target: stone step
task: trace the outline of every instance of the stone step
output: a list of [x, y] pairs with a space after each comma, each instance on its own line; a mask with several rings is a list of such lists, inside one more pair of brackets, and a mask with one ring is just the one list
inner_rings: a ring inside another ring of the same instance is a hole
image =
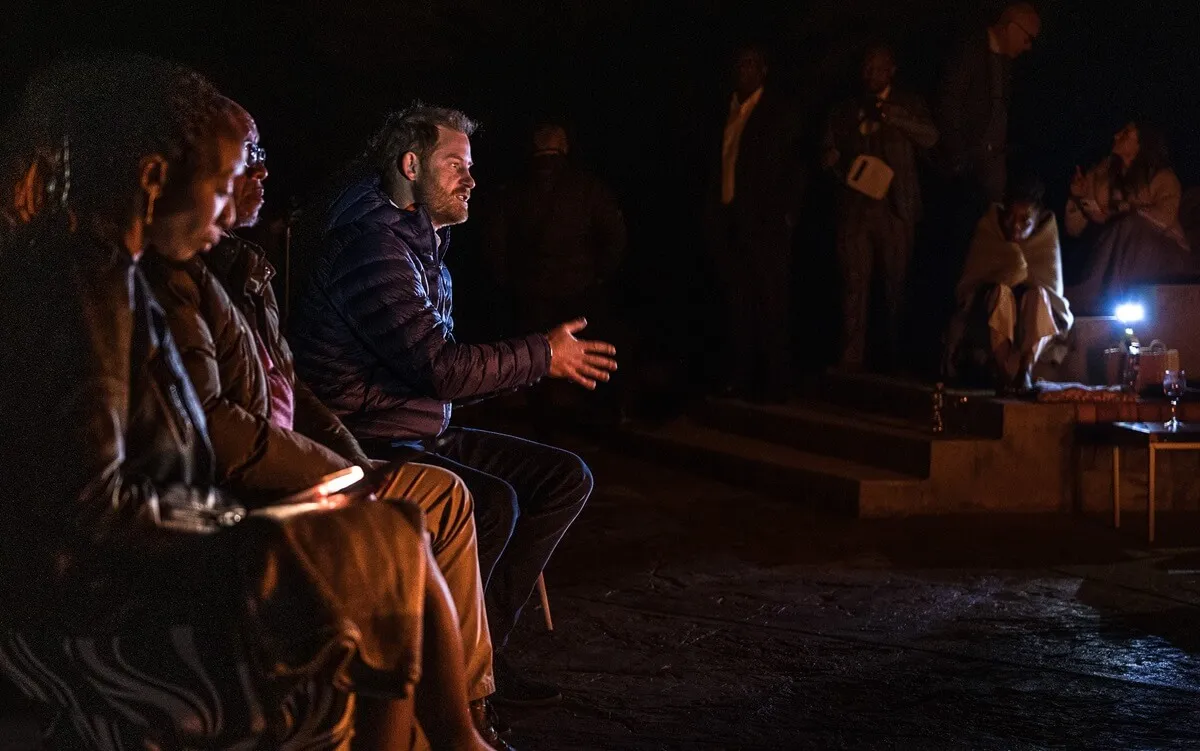
[[737, 400], [710, 400], [694, 408], [692, 415], [699, 422], [714, 429], [794, 448], [802, 451], [895, 471], [917, 478], [929, 478], [935, 461], [956, 461], [963, 454], [958, 444], [988, 438], [937, 435], [901, 420], [872, 417], [839, 409], [825, 403], [797, 403], [785, 405], [757, 405]]
[[[894, 417], [932, 431], [934, 424], [934, 385], [907, 379], [865, 373], [845, 373], [831, 370], [821, 381], [821, 395], [824, 400], [843, 407], [868, 414]], [[1004, 419], [1004, 402], [995, 398], [994, 391], [948, 388], [944, 392], [942, 408], [942, 426], [945, 434], [998, 438], [1002, 435]]]
[[782, 498], [810, 504], [823, 510], [863, 517], [913, 514], [927, 506], [928, 484], [919, 478], [889, 470], [807, 452], [775, 443], [727, 433], [698, 423], [688, 418], [680, 418], [662, 426], [652, 427], [634, 426], [623, 431], [620, 444], [625, 448], [658, 461], [666, 460], [684, 469]]

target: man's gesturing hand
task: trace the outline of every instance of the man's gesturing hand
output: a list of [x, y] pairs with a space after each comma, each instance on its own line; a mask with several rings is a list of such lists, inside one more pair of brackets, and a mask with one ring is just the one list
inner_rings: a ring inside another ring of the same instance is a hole
[[590, 390], [595, 389], [598, 381], [607, 382], [612, 371], [617, 370], [616, 351], [614, 346], [606, 342], [577, 339], [574, 335], [586, 327], [587, 319], [579, 318], [556, 327], [547, 334], [551, 349], [550, 377], [569, 379]]

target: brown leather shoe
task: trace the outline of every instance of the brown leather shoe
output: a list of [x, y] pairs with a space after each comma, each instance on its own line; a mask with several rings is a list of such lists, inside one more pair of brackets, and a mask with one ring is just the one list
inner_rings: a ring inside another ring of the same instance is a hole
[[497, 727], [498, 719], [487, 698], [470, 701], [469, 708], [473, 724], [484, 740], [497, 751], [516, 751], [501, 736]]

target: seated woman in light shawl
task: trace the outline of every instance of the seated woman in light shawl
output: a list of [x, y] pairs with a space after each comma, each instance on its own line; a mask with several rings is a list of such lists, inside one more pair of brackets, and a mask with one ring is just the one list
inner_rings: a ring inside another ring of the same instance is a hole
[[1065, 209], [1065, 228], [1070, 237], [1094, 236], [1081, 278], [1069, 292], [1077, 310], [1105, 314], [1130, 285], [1192, 281], [1200, 270], [1193, 257], [1179, 221], [1182, 186], [1170, 164], [1166, 141], [1159, 131], [1143, 123], [1130, 123], [1115, 134], [1111, 156], [1086, 173], [1077, 169], [1070, 187], [1070, 197]]
[[994, 204], [978, 223], [956, 293], [959, 310], [951, 325], [947, 354], [947, 374], [967, 383], [992, 385], [1021, 392], [1032, 389], [1032, 369], [1053, 337], [1068, 332], [1074, 318], [1063, 292], [1061, 252], [1055, 215], [1042, 207], [1044, 188], [1035, 177], [1012, 184], [1003, 204]]

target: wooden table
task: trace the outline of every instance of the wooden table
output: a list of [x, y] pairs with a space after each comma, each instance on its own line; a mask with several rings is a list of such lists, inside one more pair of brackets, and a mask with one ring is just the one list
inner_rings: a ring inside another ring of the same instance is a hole
[[1148, 541], [1152, 544], [1155, 538], [1156, 492], [1156, 463], [1158, 453], [1164, 451], [1200, 450], [1200, 423], [1181, 423], [1177, 430], [1170, 430], [1161, 422], [1119, 422], [1089, 426], [1084, 441], [1111, 445], [1113, 466], [1112, 486], [1114, 526], [1120, 528], [1120, 453], [1122, 447], [1148, 449], [1148, 491], [1147, 496], [1148, 518]]

